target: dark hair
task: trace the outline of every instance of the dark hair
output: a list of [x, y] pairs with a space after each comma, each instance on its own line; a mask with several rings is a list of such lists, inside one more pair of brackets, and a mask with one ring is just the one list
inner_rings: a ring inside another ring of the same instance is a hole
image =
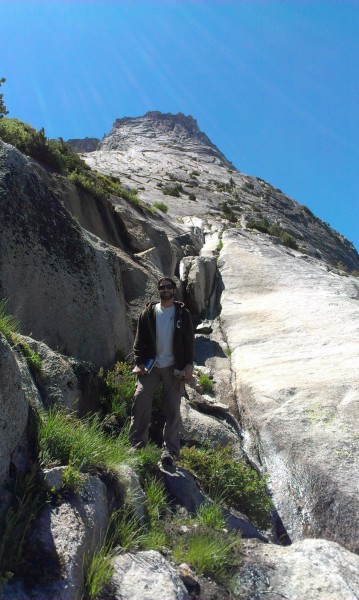
[[157, 283], [157, 287], [159, 287], [162, 283], [165, 280], [170, 281], [175, 289], [176, 287], [176, 282], [170, 277], [165, 276], [161, 278], [160, 278]]

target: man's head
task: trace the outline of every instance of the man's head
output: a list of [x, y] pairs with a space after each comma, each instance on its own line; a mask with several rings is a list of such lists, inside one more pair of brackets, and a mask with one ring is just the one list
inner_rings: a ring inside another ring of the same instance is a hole
[[170, 303], [173, 301], [176, 289], [176, 283], [172, 278], [168, 277], [163, 277], [158, 280], [158, 288], [161, 302]]

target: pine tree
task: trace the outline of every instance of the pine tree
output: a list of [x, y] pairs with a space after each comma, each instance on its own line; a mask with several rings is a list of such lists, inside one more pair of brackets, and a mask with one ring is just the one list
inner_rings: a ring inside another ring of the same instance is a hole
[[[3, 94], [0, 94], [0, 117], [1, 119], [4, 115], [8, 114], [8, 112], [5, 105], [3, 101]], [[0, 86], [7, 80], [4, 78], [0, 78]]]

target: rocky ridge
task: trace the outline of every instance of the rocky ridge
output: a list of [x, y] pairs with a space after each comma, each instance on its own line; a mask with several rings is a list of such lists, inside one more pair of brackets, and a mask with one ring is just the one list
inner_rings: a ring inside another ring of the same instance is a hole
[[[214, 393], [206, 397], [194, 384], [182, 404], [183, 439], [199, 443], [207, 437], [215, 444], [235, 443], [239, 452], [267, 473], [278, 516], [276, 543], [281, 530], [293, 545], [264, 544], [260, 535], [247, 528], [258, 541], [245, 543], [245, 560], [238, 570], [237, 598], [288, 597], [302, 599], [355, 598], [359, 596], [358, 513], [356, 414], [358, 401], [357, 356], [358, 280], [347, 273], [358, 268], [359, 258], [352, 245], [305, 209], [262, 180], [239, 173], [200, 131], [192, 118], [152, 113], [136, 119], [120, 119], [95, 151], [82, 155], [94, 169], [120, 178], [131, 187], [136, 187], [144, 205], [166, 201], [169, 213], [151, 213], [118, 197], [98, 198], [51, 173], [4, 143], [0, 148], [2, 255], [0, 274], [0, 292], [35, 340], [26, 340], [43, 357], [43, 383], [41, 388], [17, 351], [1, 337], [2, 372], [0, 401], [7, 408], [2, 424], [5, 451], [1, 467], [4, 482], [10, 469], [21, 470], [29, 452], [28, 403], [59, 403], [84, 412], [96, 398], [95, 368], [113, 362], [117, 348], [127, 353], [131, 347], [134, 321], [145, 299], [155, 294], [155, 280], [159, 272], [175, 275], [196, 323], [204, 319], [196, 337], [198, 367], [214, 378]], [[82, 575], [78, 568], [85, 551], [91, 550], [94, 506], [105, 522], [108, 506], [102, 481], [89, 477], [83, 494], [44, 514], [37, 535], [66, 559], [61, 579], [34, 591], [31, 598], [80, 598], [82, 593]], [[164, 596], [169, 599], [192, 597], [173, 568], [160, 554], [152, 552], [118, 558], [113, 597], [133, 598], [133, 580], [142, 568], [144, 589], [136, 589], [136, 600]], [[182, 498], [191, 510], [204, 499], [196, 485], [184, 472], [181, 480]], [[29, 597], [19, 582], [13, 582], [0, 597], [24, 599]], [[51, 485], [61, 486], [61, 474], [47, 473]], [[166, 478], [172, 495], [178, 494], [175, 478]], [[14, 421], [14, 412], [20, 414], [16, 429], [7, 426]], [[245, 534], [243, 518], [235, 521]], [[129, 475], [127, 485], [139, 486]]]

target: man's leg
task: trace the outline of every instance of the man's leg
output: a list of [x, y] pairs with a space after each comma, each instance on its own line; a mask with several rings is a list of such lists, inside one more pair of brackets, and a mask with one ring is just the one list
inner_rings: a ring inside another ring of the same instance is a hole
[[151, 373], [138, 377], [133, 403], [131, 421], [129, 432], [129, 438], [132, 446], [140, 448], [145, 446], [148, 440], [148, 434], [151, 416], [152, 404], [154, 394], [156, 389], [160, 382], [159, 368], [154, 367], [151, 372]]
[[174, 376], [174, 366], [161, 368], [161, 377], [163, 384], [163, 404], [165, 415], [165, 424], [163, 432], [164, 442], [164, 446], [174, 458], [179, 457], [180, 447], [180, 442], [179, 435], [181, 419], [180, 414], [180, 403], [184, 390], [184, 383]]

